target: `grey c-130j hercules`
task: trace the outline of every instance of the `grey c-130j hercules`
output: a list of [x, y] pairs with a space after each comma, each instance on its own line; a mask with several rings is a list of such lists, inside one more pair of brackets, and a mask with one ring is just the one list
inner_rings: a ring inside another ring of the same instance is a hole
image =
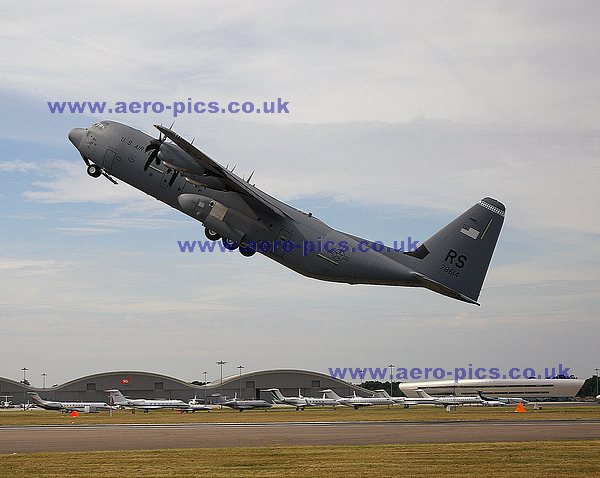
[[421, 244], [414, 251], [403, 252], [333, 229], [317, 218], [280, 201], [267, 194], [219, 164], [169, 128], [158, 125], [159, 137], [155, 138], [129, 126], [105, 119], [87, 128], [73, 128], [68, 136], [83, 158], [90, 176], [97, 177], [103, 175], [116, 184], [113, 176], [202, 222], [207, 237], [212, 240], [221, 240], [228, 249], [238, 248], [243, 255], [251, 257], [257, 250], [266, 256], [303, 275], [321, 280], [344, 283], [423, 287], [455, 299], [476, 304], [504, 220], [505, 206], [498, 201], [487, 196]]

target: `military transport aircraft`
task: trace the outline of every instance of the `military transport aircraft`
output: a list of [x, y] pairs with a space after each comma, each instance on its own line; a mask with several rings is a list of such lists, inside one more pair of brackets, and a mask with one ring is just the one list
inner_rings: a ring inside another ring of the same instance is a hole
[[258, 252], [299, 273], [316, 279], [353, 284], [367, 284], [424, 287], [449, 297], [476, 305], [504, 219], [505, 206], [497, 200], [485, 197], [412, 251], [402, 251], [333, 229], [309, 213], [302, 212], [268, 195], [250, 183], [252, 174], [246, 181], [219, 164], [169, 128], [158, 125], [159, 137], [155, 138], [129, 126], [105, 119], [87, 128], [73, 128], [68, 135], [87, 165], [87, 173], [93, 177], [104, 176], [116, 184], [115, 177], [204, 223], [206, 237], [212, 240], [222, 240], [225, 247], [232, 250], [237, 248], [246, 257]]

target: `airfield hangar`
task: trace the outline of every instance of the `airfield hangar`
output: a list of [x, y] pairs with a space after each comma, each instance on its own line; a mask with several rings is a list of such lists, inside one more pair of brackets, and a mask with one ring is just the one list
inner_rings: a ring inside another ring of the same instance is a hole
[[117, 388], [126, 396], [133, 398], [156, 398], [189, 400], [195, 396], [200, 399], [205, 399], [209, 403], [218, 403], [221, 396], [232, 398], [236, 395], [245, 399], [261, 398], [271, 402], [271, 394], [260, 390], [278, 387], [285, 396], [297, 396], [299, 391], [303, 396], [318, 397], [322, 390], [330, 388], [341, 396], [348, 396], [355, 392], [359, 395], [368, 396], [373, 393], [353, 384], [316, 372], [291, 369], [278, 369], [243, 373], [239, 375], [224, 377], [221, 385], [220, 377], [212, 378], [205, 387], [201, 382], [188, 382], [172, 377], [156, 373], [139, 371], [118, 371], [99, 373], [86, 376], [44, 389], [25, 385], [16, 381], [0, 377], [0, 397], [7, 395], [14, 405], [30, 401], [27, 392], [38, 392], [44, 399], [60, 401], [108, 401], [108, 395], [104, 390]]

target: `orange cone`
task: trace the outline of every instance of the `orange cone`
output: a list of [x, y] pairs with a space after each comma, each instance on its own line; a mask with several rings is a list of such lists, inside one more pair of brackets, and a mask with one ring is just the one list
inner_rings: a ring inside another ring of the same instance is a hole
[[516, 413], [525, 413], [526, 411], [525, 407], [524, 407], [522, 402], [519, 402], [514, 411]]
[[70, 416], [75, 417], [79, 416], [79, 413], [75, 410], [74, 410], [70, 412]]

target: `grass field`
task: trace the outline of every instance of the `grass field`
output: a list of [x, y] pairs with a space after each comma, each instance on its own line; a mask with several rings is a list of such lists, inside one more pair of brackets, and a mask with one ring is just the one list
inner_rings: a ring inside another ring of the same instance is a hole
[[146, 477], [188, 477], [195, 476], [218, 477], [294, 477], [303, 476], [316, 477], [397, 476], [434, 478], [439, 477], [545, 477], [600, 476], [600, 441], [540, 442], [518, 443], [439, 444], [407, 445], [274, 447], [109, 452], [0, 455], [0, 476], [5, 477]]
[[[421, 444], [412, 445], [255, 447], [71, 453], [37, 453], [10, 455], [0, 455], [0, 477], [143, 477], [147, 478], [168, 476], [177, 477], [195, 476], [228, 477], [232, 476], [281, 478], [303, 476], [326, 477], [384, 476], [437, 477], [545, 477], [600, 476], [600, 441], [548, 441], [499, 443]], [[401, 408], [374, 407], [357, 411], [343, 407], [336, 409], [309, 409], [298, 413], [292, 408], [277, 408], [266, 411], [247, 411], [242, 413], [228, 409], [182, 414], [166, 410], [144, 413], [119, 410], [113, 413], [85, 414], [74, 417], [51, 411], [0, 411], [0, 425], [7, 426], [58, 424], [76, 426], [80, 424], [155, 423], [275, 422], [372, 421], [524, 420], [600, 420], [600, 407], [596, 405], [548, 407], [525, 413], [514, 413], [514, 407], [459, 407], [456, 411], [448, 412], [442, 408], [427, 407]]]
[[527, 413], [514, 413], [514, 406], [506, 407], [489, 407], [465, 406], [449, 412], [442, 408], [423, 406], [406, 409], [396, 406], [390, 408], [384, 407], [372, 407], [360, 410], [355, 410], [340, 406], [336, 410], [317, 408], [298, 412], [288, 407], [271, 409], [267, 411], [257, 410], [240, 412], [226, 408], [222, 410], [216, 409], [210, 412], [201, 412], [180, 414], [170, 410], [153, 411], [149, 413], [143, 413], [139, 411], [134, 414], [127, 410], [116, 410], [111, 417], [107, 412], [92, 414], [81, 414], [77, 417], [73, 417], [53, 411], [38, 410], [25, 412], [17, 410], [0, 411], [0, 426], [17, 425], [76, 424], [167, 423], [196, 423], [239, 422], [243, 423], [262, 422], [301, 422], [366, 421], [436, 421], [459, 420], [532, 420], [540, 419], [553, 420], [600, 419], [600, 406], [593, 404], [589, 406], [562, 406], [548, 407], [535, 411], [529, 408]]

